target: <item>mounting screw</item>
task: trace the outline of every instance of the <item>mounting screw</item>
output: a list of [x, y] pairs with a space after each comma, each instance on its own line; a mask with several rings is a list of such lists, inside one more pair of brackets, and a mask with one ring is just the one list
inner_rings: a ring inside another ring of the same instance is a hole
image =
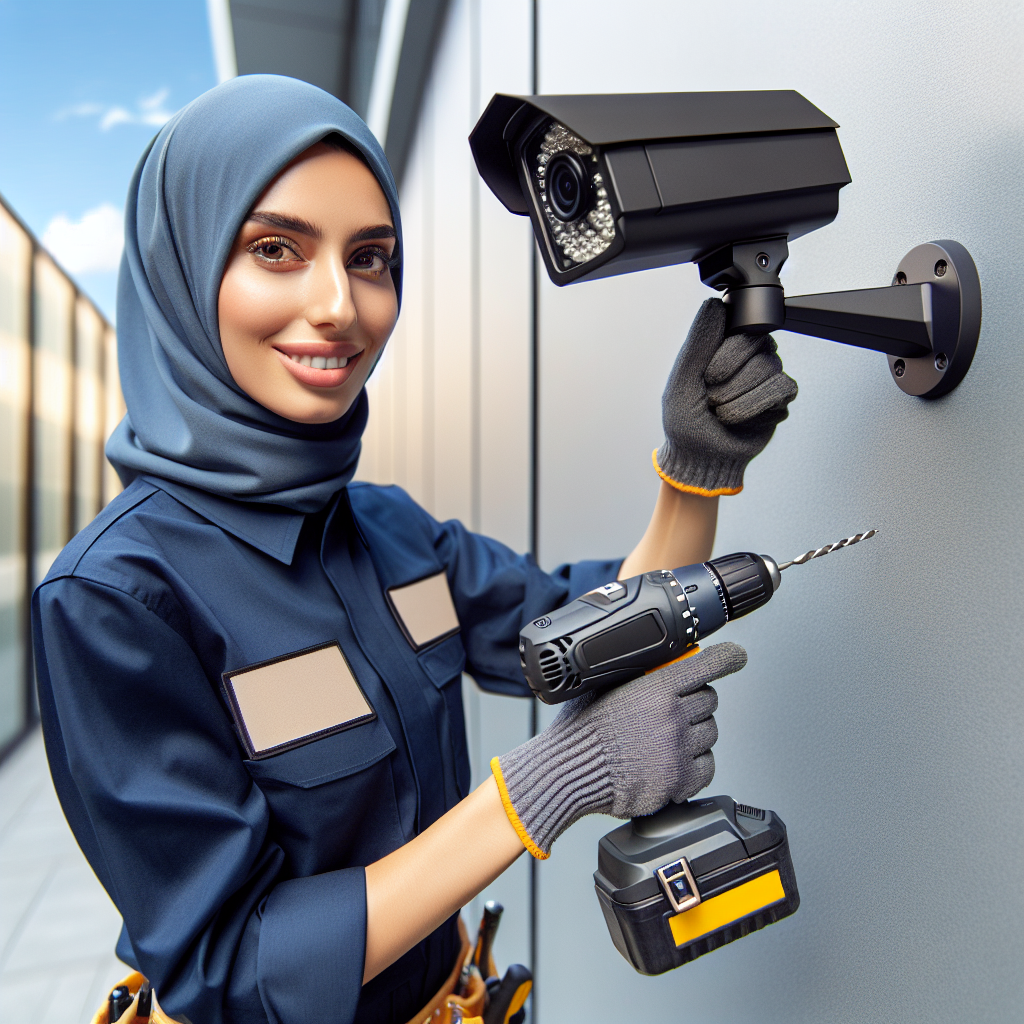
[[942, 351], [935, 356], [934, 363], [935, 366], [938, 371], [943, 371], [947, 368], [948, 362], [947, 356]]
[[759, 252], [756, 257], [756, 262], [760, 269], [766, 270], [770, 267], [771, 261], [770, 256], [764, 252]]
[[936, 277], [943, 277], [946, 273], [948, 268], [947, 261], [941, 259], [936, 262], [934, 269], [934, 273]]
[[901, 359], [897, 359], [893, 366], [893, 372], [896, 377], [902, 377], [904, 374], [906, 369], [905, 362]]
[[893, 281], [894, 285], [906, 285], [907, 281], [907, 277], [905, 273], [899, 270], [896, 274]]

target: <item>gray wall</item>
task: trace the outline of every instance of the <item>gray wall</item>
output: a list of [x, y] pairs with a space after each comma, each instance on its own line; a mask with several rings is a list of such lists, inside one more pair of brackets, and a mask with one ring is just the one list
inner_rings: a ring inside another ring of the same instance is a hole
[[[465, 140], [483, 107], [496, 90], [530, 91], [531, 24], [529, 2], [487, 3], [455, 1], [424, 102], [422, 122], [412, 151], [401, 197], [406, 250], [404, 303], [398, 326], [370, 385], [372, 413], [359, 470], [360, 478], [400, 484], [440, 519], [455, 518], [522, 551], [529, 547], [531, 348], [530, 280], [532, 235], [525, 219], [510, 216], [480, 183]], [[464, 693], [474, 784], [487, 778], [489, 758], [523, 742], [530, 734], [529, 703], [481, 693], [467, 678]], [[499, 963], [529, 962], [530, 886], [528, 857], [522, 858], [465, 912], [471, 930], [477, 926], [485, 899], [496, 898], [507, 907], [495, 947]]]
[[[777, 810], [788, 824], [803, 904], [797, 915], [661, 978], [640, 978], [612, 949], [592, 890], [596, 839], [614, 823], [590, 818], [569, 830], [539, 870], [539, 1015], [545, 1020], [619, 1021], [642, 1007], [645, 1019], [708, 1021], [1001, 1021], [1021, 1019], [1024, 891], [1018, 852], [1024, 839], [1021, 591], [1024, 422], [1018, 265], [1022, 228], [1022, 9], [1018, 3], [734, 3], [725, 8], [693, 3], [539, 0], [540, 92], [796, 88], [836, 120], [852, 176], [836, 223], [794, 243], [783, 281], [790, 293], [885, 285], [905, 251], [929, 238], [955, 238], [971, 249], [983, 280], [984, 326], [973, 370], [954, 395], [927, 405], [896, 390], [882, 356], [780, 332], [780, 353], [802, 392], [768, 450], [751, 465], [743, 494], [723, 500], [716, 551], [759, 549], [783, 558], [871, 526], [882, 530], [877, 540], [790, 572], [772, 605], [722, 633], [748, 647], [750, 666], [721, 686], [715, 791]], [[529, 90], [530, 4], [461, 0], [454, 6], [402, 199], [409, 237], [409, 301], [379, 378], [363, 476], [406, 483], [437, 515], [460, 517], [522, 549], [527, 541], [529, 458], [529, 241], [527, 230], [475, 182], [465, 137], [491, 92]], [[705, 291], [692, 265], [558, 289], [543, 281], [540, 293], [540, 556], [543, 564], [628, 551], [643, 531], [657, 488], [649, 453], [660, 442], [659, 397], [668, 368]], [[467, 683], [477, 771], [527, 729], [524, 704], [478, 696]], [[524, 956], [525, 872], [522, 861], [497, 886], [511, 905], [503, 958]], [[625, 411], [614, 435], [593, 427], [610, 401]]]

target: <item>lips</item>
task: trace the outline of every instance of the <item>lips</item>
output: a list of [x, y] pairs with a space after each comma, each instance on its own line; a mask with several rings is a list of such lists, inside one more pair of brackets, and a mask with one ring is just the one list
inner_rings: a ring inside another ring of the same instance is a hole
[[362, 353], [358, 352], [352, 355], [315, 355], [305, 352], [292, 350], [287, 352], [280, 348], [274, 348], [283, 366], [301, 383], [315, 387], [326, 388], [338, 387], [352, 375]]

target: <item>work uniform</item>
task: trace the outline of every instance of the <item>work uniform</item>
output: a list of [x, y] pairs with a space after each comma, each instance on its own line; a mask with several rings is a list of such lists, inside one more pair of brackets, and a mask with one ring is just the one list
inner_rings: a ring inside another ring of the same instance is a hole
[[[117, 955], [152, 981], [164, 1009], [196, 1022], [406, 1021], [431, 998], [451, 970], [460, 945], [454, 917], [362, 988], [366, 922], [364, 867], [409, 841], [467, 794], [470, 780], [460, 681], [463, 669], [490, 692], [527, 696], [516, 645], [523, 623], [617, 576], [618, 562], [586, 562], [545, 574], [534, 562], [453, 522], [438, 523], [398, 488], [351, 483], [317, 514], [234, 501], [165, 480], [140, 476], [65, 548], [34, 595], [33, 609], [40, 706], [49, 760], [62, 806], [83, 851], [124, 918]], [[262, 758], [247, 757], [224, 685], [223, 674], [337, 641], [375, 717]], [[416, 650], [387, 593], [444, 572], [460, 630]], [[416, 902], [419, 879], [407, 879], [409, 901]]]

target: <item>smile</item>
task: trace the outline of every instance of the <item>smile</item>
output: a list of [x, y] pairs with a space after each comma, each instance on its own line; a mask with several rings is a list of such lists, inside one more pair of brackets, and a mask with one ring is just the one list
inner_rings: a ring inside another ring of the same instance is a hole
[[307, 367], [318, 369], [326, 369], [330, 370], [346, 367], [350, 359], [344, 356], [338, 357], [325, 357], [304, 355], [300, 356], [294, 355], [287, 356], [291, 361]]
[[304, 385], [320, 388], [333, 388], [344, 384], [354, 371], [362, 353], [358, 352], [348, 356], [343, 355], [325, 356], [284, 352], [280, 347], [275, 349], [284, 368], [297, 380]]

